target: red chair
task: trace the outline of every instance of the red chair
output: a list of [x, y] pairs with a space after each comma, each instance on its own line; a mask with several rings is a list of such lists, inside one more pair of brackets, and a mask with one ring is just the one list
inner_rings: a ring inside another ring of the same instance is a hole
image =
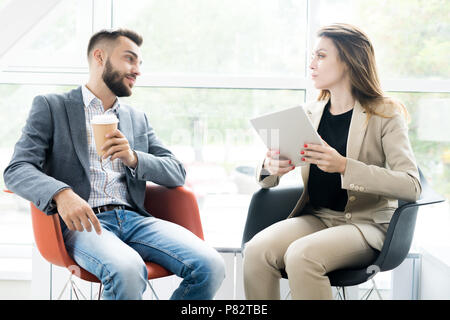
[[[147, 185], [144, 206], [153, 216], [162, 219], [178, 224], [188, 229], [204, 241], [204, 237], [197, 202], [194, 193], [185, 187], [168, 188], [157, 185]], [[50, 263], [58, 266], [65, 267], [71, 272], [71, 276], [75, 275], [84, 280], [96, 283], [100, 283], [97, 277], [80, 267], [67, 253], [63, 239], [58, 214], [47, 215], [38, 209], [31, 202], [31, 209], [32, 223], [36, 245], [42, 256]], [[172, 273], [156, 263], [146, 262], [148, 273], [148, 280], [155, 279], [172, 275]], [[148, 281], [148, 283], [151, 289], [157, 298], [156, 292]], [[77, 297], [76, 291], [73, 286], [75, 284], [69, 280], [72, 285], [72, 289]], [[101, 296], [101, 283], [100, 287], [98, 298]]]

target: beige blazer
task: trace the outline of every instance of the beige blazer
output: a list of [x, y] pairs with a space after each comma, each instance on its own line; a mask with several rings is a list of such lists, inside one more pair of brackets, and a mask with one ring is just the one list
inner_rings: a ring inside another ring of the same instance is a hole
[[[384, 241], [385, 231], [395, 210], [398, 206], [398, 199], [409, 201], [415, 201], [420, 197], [421, 189], [418, 171], [408, 136], [408, 129], [403, 114], [391, 113], [394, 117], [388, 118], [372, 115], [367, 122], [367, 113], [357, 100], [353, 110], [348, 136], [346, 153], [347, 161], [345, 173], [340, 175], [342, 188], [347, 190], [348, 200], [343, 215], [348, 223], [356, 225], [361, 231], [371, 246], [380, 250]], [[304, 191], [288, 218], [298, 215], [309, 200], [308, 183], [310, 164], [301, 167]], [[328, 100], [310, 102], [304, 107], [317, 131], [324, 108]], [[269, 188], [279, 185], [280, 178], [276, 176], [271, 176], [261, 179], [262, 164], [256, 170], [257, 181], [264, 188]], [[385, 106], [380, 104], [376, 107], [378, 111], [386, 113]], [[380, 235], [380, 228], [384, 233]]]

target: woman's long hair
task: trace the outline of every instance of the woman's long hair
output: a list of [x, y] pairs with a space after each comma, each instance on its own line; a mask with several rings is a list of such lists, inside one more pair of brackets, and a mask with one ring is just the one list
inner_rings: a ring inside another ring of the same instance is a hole
[[[385, 96], [381, 88], [379, 80], [376, 66], [374, 49], [369, 39], [365, 33], [353, 25], [341, 23], [338, 23], [323, 27], [317, 33], [317, 37], [326, 37], [332, 40], [339, 53], [339, 58], [348, 68], [352, 94], [366, 111], [369, 120], [371, 115], [376, 115], [388, 118], [394, 115], [396, 110], [404, 114], [406, 119], [409, 119], [408, 113], [405, 107], [401, 102]], [[330, 98], [330, 91], [321, 89], [318, 100], [324, 100]], [[380, 108], [381, 104], [385, 108]]]

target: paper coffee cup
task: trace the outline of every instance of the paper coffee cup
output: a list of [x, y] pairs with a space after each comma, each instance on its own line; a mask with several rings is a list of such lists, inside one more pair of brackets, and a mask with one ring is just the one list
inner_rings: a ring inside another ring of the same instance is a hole
[[105, 153], [105, 150], [101, 150], [101, 148], [107, 139], [106, 134], [110, 133], [117, 129], [119, 120], [115, 115], [111, 114], [105, 114], [101, 115], [95, 115], [91, 121], [94, 137], [96, 150], [98, 155], [101, 156]]

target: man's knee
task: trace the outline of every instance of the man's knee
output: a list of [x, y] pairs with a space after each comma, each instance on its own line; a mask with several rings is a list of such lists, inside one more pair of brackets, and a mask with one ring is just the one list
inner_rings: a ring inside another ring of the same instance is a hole
[[113, 294], [115, 299], [138, 299], [142, 298], [142, 295], [146, 288], [148, 272], [144, 261], [139, 257], [119, 257], [114, 261], [110, 262], [104, 266], [104, 274], [102, 278], [102, 282], [105, 286], [105, 290], [109, 288], [109, 293]]
[[212, 249], [209, 253], [201, 258], [199, 272], [204, 274], [208, 276], [210, 282], [220, 286], [225, 277], [225, 264], [224, 260], [220, 254], [216, 250]]
[[145, 264], [142, 259], [134, 259], [132, 260], [124, 260], [116, 263], [114, 268], [116, 275], [126, 278], [132, 279], [135, 278], [147, 280], [147, 269]]

